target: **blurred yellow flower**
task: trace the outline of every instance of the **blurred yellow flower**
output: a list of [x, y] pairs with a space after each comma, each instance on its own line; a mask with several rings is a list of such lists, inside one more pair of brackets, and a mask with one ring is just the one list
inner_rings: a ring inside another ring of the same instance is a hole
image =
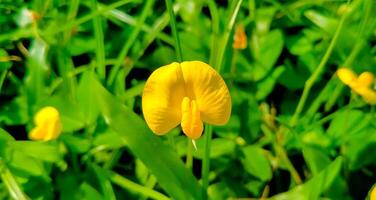
[[364, 100], [368, 103], [373, 105], [376, 104], [376, 91], [372, 89], [372, 86], [374, 82], [374, 77], [372, 73], [368, 72], [364, 72], [358, 76], [352, 71], [349, 69], [345, 68], [341, 68], [337, 70], [337, 75], [342, 82], [350, 87], [354, 92], [363, 97]]
[[371, 188], [370, 199], [371, 200], [376, 200], [376, 186], [374, 186], [372, 190]]
[[32, 129], [29, 135], [29, 137], [33, 140], [41, 140], [46, 141], [56, 139], [60, 134], [62, 129], [62, 125], [60, 120], [60, 116], [58, 110], [53, 107], [49, 106], [41, 109], [37, 112], [34, 118], [34, 122], [36, 126], [36, 127]]
[[223, 125], [227, 123], [231, 113], [231, 98], [227, 87], [224, 81], [221, 77], [212, 67], [205, 63], [198, 61], [187, 61], [179, 64], [175, 62], [159, 68], [153, 72], [146, 82], [142, 97], [142, 109], [146, 122], [151, 130], [158, 135], [163, 135], [181, 123], [183, 132], [192, 139], [197, 139], [202, 135], [203, 127], [203, 122], [215, 125]]
[[235, 49], [245, 49], [247, 46], [247, 37], [243, 26], [242, 25], [238, 25], [236, 29], [234, 34], [234, 38], [233, 47]]

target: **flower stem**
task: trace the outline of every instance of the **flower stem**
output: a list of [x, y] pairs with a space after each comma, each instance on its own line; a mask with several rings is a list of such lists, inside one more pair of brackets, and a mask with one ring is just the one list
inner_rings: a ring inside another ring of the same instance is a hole
[[303, 93], [300, 99], [297, 107], [294, 114], [291, 119], [290, 122], [290, 126], [295, 126], [297, 123], [300, 115], [305, 105], [307, 99], [309, 95], [311, 89], [316, 81], [322, 73], [329, 58], [333, 50], [343, 26], [344, 22], [348, 15], [344, 14], [341, 18], [338, 25], [335, 33], [330, 43], [328, 48], [320, 62], [318, 66], [314, 72], [308, 79], [305, 83], [303, 91]]
[[209, 183], [210, 162], [210, 151], [211, 147], [212, 131], [212, 126], [208, 124], [205, 125], [204, 138], [205, 143], [204, 150], [204, 156], [202, 162], [202, 183], [204, 196], [207, 196], [207, 190]]
[[182, 50], [181, 48], [180, 41], [177, 29], [175, 16], [174, 13], [172, 4], [171, 0], [165, 0], [166, 6], [169, 13], [170, 19], [170, 24], [173, 36], [175, 40], [175, 49], [177, 54], [177, 58], [179, 62], [182, 62], [183, 60]]
[[188, 136], [187, 139], [187, 146], [186, 161], [186, 168], [191, 169], [193, 164], [193, 158], [192, 153], [193, 149], [193, 145], [192, 138], [191, 140]]

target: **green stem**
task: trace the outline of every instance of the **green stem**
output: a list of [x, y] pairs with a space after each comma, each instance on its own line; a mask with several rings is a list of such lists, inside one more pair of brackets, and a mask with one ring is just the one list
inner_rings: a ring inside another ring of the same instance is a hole
[[8, 72], [8, 70], [5, 70], [1, 73], [0, 78], [0, 92], [1, 92], [3, 84], [4, 84], [5, 79]]
[[169, 200], [169, 198], [161, 193], [160, 193], [149, 188], [143, 186], [131, 181], [116, 173], [111, 171], [108, 171], [108, 174], [111, 181], [121, 187], [141, 194], [142, 195], [149, 197], [153, 199], [160, 200]]
[[[239, 11], [242, 0], [233, 1], [232, 7], [233, 9], [229, 18], [223, 38], [222, 42], [218, 44], [217, 39], [220, 39], [219, 34], [219, 14], [216, 6], [214, 1], [209, 1], [208, 4], [209, 8], [212, 18], [212, 32], [213, 36], [212, 47], [212, 51], [210, 55], [210, 65], [216, 69], [218, 73], [220, 73], [222, 64], [224, 59], [224, 53], [232, 30], [235, 23], [235, 20]], [[205, 144], [204, 149], [204, 156], [202, 162], [202, 178], [203, 194], [207, 199], [207, 194], [209, 183], [210, 161], [210, 153], [213, 130], [211, 125], [205, 124], [204, 140]]]
[[204, 138], [205, 143], [204, 146], [204, 156], [202, 162], [202, 183], [204, 196], [207, 196], [207, 189], [209, 185], [209, 181], [210, 163], [210, 151], [211, 147], [212, 131], [212, 126], [208, 124], [205, 125]]
[[116, 60], [116, 62], [112, 68], [111, 73], [110, 71], [109, 78], [107, 83], [110, 87], [112, 85], [120, 68], [124, 62], [124, 60], [129, 51], [134, 43], [134, 42], [141, 31], [142, 26], [144, 23], [153, 6], [154, 2], [153, 0], [148, 0], [145, 5], [142, 12], [137, 24], [135, 28], [132, 32], [127, 41], [120, 52]]
[[[96, 48], [95, 52], [96, 56], [97, 73], [101, 81], [105, 81], [104, 80], [106, 76], [105, 61], [104, 37], [102, 25], [100, 16], [96, 16], [93, 20], [94, 31], [94, 35], [96, 40]], [[92, 0], [91, 6], [94, 13], [97, 9], [97, 0]]]
[[193, 161], [193, 157], [192, 153], [193, 149], [192, 138], [191, 140], [188, 136], [187, 139], [187, 148], [186, 159], [186, 163], [185, 163], [187, 168], [190, 169], [192, 169]]
[[292, 118], [291, 117], [290, 126], [295, 126], [297, 123], [300, 115], [305, 105], [307, 99], [309, 95], [311, 89], [316, 81], [322, 73], [329, 58], [331, 54], [338, 39], [339, 35], [341, 31], [346, 18], [347, 18], [347, 15], [343, 15], [338, 25], [335, 33], [330, 43], [328, 48], [320, 62], [318, 66], [314, 72], [308, 79], [305, 83], [302, 96], [301, 97], [299, 101], [298, 105]]
[[[347, 58], [343, 65], [345, 67], [350, 67], [364, 45], [366, 45], [366, 40], [372, 32], [374, 29], [376, 25], [376, 21], [372, 17], [372, 1], [370, 0], [366, 0], [364, 6], [366, 9], [363, 20], [362, 21], [359, 30], [360, 28], [358, 36], [357, 35], [358, 40], [355, 45], [350, 54]], [[341, 83], [340, 84], [337, 88], [336, 88], [328, 102], [325, 105], [325, 111], [327, 111], [331, 109], [335, 103], [342, 91], [345, 86]], [[355, 3], [353, 10], [358, 6], [359, 6], [359, 3]], [[372, 23], [366, 23], [371, 19], [373, 19]], [[368, 32], [367, 33], [366, 28], [368, 28]], [[361, 1], [357, 1], [355, 2], [360, 2]]]
[[296, 184], [302, 184], [302, 180], [299, 174], [290, 160], [285, 150], [275, 137], [274, 135], [268, 127], [262, 124], [261, 129], [267, 137], [271, 139], [273, 148], [277, 155], [278, 156], [283, 160], [286, 165], [289, 172], [290, 172], [291, 176]]
[[3, 182], [8, 190], [8, 191], [10, 195], [13, 199], [22, 200], [27, 200], [29, 199], [23, 192], [21, 188], [18, 184], [14, 177], [10, 171], [2, 160], [0, 160], [0, 175]]
[[220, 26], [218, 9], [214, 0], [209, 0], [208, 3], [208, 5], [211, 17], [212, 29], [212, 38], [211, 45], [210, 58], [209, 62], [211, 66], [215, 67], [216, 66], [218, 51], [219, 50], [218, 45], [218, 41], [220, 38], [220, 32], [219, 28]]
[[[214, 67], [217, 69], [218, 73], [220, 73], [223, 61], [224, 61], [224, 54], [233, 28], [235, 23], [235, 21], [241, 6], [242, 0], [232, 2], [234, 3], [234, 8], [231, 14], [227, 23], [226, 29], [223, 35], [223, 37], [220, 37], [219, 48], [215, 48], [219, 50], [216, 51], [217, 55], [215, 55], [215, 58], [217, 58], [218, 63], [215, 63]], [[212, 41], [215, 43], [218, 43], [218, 41]], [[212, 61], [213, 58], [209, 59]], [[216, 45], [214, 43], [213, 47]]]
[[173, 36], [175, 40], [175, 49], [177, 53], [177, 57], [179, 62], [182, 62], [183, 60], [182, 50], [181, 48], [180, 41], [176, 24], [176, 20], [175, 17], [171, 0], [165, 0], [166, 6], [169, 13], [170, 19], [170, 24]]

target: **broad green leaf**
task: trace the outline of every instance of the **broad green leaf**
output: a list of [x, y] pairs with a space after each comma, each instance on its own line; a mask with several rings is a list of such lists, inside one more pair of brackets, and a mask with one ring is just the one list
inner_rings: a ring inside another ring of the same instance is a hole
[[8, 132], [1, 128], [0, 129], [0, 140], [9, 141], [14, 141], [14, 139]]
[[49, 143], [36, 141], [15, 141], [10, 143], [9, 144], [9, 148], [12, 148], [12, 150], [19, 152], [27, 156], [29, 156], [39, 160], [50, 162], [58, 162], [62, 161], [62, 156], [59, 151], [59, 148], [58, 143], [50, 142]]
[[[77, 90], [77, 98], [80, 110], [82, 111], [85, 124], [88, 125], [92, 123], [96, 120], [99, 115], [99, 109], [95, 104], [95, 99], [91, 97], [94, 95], [87, 91], [90, 91], [91, 83], [91, 79], [84, 75], [81, 79]], [[91, 73], [89, 72], [84, 72], [87, 73]]]
[[325, 169], [326, 166], [330, 164], [330, 160], [328, 155], [327, 154], [324, 150], [317, 147], [314, 147], [306, 145], [303, 148], [303, 155], [306, 162], [311, 171], [313, 176], [314, 176], [320, 172], [321, 170]]
[[337, 139], [337, 143], [341, 144], [348, 137], [352, 134], [366, 127], [370, 122], [371, 118], [366, 116], [366, 114], [359, 110], [344, 110], [342, 111], [338, 111], [338, 112], [335, 116], [335, 117], [331, 122], [329, 127], [327, 131], [327, 134], [336, 139]]
[[251, 146], [244, 147], [242, 150], [244, 157], [240, 159], [242, 163], [245, 170], [250, 174], [254, 176], [263, 181], [267, 181], [271, 179], [272, 175], [272, 172], [271, 167], [266, 157], [262, 148], [255, 146], [249, 145]]
[[252, 71], [254, 80], [257, 81], [265, 77], [270, 71], [273, 67], [276, 62], [282, 51], [284, 41], [283, 40], [283, 36], [281, 30], [277, 29], [270, 32], [266, 35], [260, 39], [259, 49], [259, 53], [258, 57], [255, 57], [255, 64], [252, 69], [249, 69]]
[[16, 176], [19, 173], [28, 175], [28, 176], [32, 175], [33, 176], [43, 176], [47, 175], [45, 167], [43, 165], [42, 161], [24, 154], [23, 152], [15, 151], [13, 151], [10, 156], [7, 162], [11, 170], [15, 172]]
[[287, 38], [286, 43], [286, 45], [290, 52], [294, 55], [303, 55], [312, 51], [313, 47], [313, 41], [310, 41], [310, 39], [304, 35], [302, 34], [298, 34], [300, 35], [295, 35]]
[[92, 93], [97, 102], [108, 125], [126, 141], [127, 145], [130, 149], [145, 165], [149, 169], [151, 173], [155, 175], [159, 183], [164, 190], [175, 199], [202, 199], [202, 193], [199, 185], [193, 174], [186, 169], [176, 153], [168, 146], [162, 142], [160, 138], [152, 133], [141, 118], [124, 106], [118, 101], [107, 91], [101, 86], [99, 82], [92, 77]]

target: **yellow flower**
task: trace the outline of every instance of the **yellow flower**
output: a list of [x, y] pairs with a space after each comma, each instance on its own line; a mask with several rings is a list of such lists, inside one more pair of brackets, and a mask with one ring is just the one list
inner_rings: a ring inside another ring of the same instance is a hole
[[373, 83], [374, 83], [374, 77], [372, 73], [368, 72], [364, 72], [358, 76], [352, 71], [349, 69], [345, 68], [341, 68], [337, 70], [337, 75], [342, 82], [350, 87], [354, 92], [363, 97], [364, 100], [368, 103], [373, 105], [376, 104], [376, 92], [371, 88]]
[[181, 123], [183, 132], [189, 137], [193, 139], [197, 139], [202, 135], [203, 127], [203, 122], [215, 125], [222, 125], [226, 124], [230, 116], [231, 110], [231, 98], [227, 87], [224, 81], [221, 77], [212, 67], [205, 63], [198, 61], [187, 61], [179, 64], [175, 62], [159, 68], [153, 72], [146, 82], [142, 97], [142, 109], [146, 122], [151, 130], [158, 135], [163, 135]]
[[371, 190], [370, 196], [370, 200], [376, 200], [376, 186], [374, 186]]
[[235, 30], [233, 46], [234, 49], [245, 49], [247, 46], [247, 37], [243, 26], [242, 25], [238, 25], [240, 26], [237, 26], [236, 30]]
[[55, 139], [60, 135], [62, 127], [58, 110], [56, 108], [48, 106], [41, 109], [37, 112], [34, 118], [34, 122], [36, 126], [36, 127], [32, 129], [29, 135], [29, 137], [33, 140], [41, 140], [46, 141]]

